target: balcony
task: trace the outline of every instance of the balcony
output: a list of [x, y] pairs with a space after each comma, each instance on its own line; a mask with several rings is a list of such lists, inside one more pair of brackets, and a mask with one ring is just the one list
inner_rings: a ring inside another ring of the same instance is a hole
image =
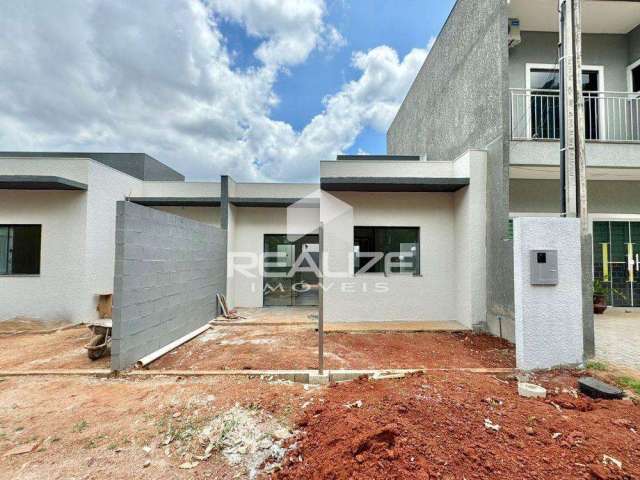
[[[640, 144], [640, 97], [639, 93], [598, 91], [583, 92], [585, 111], [585, 134], [587, 142]], [[511, 138], [515, 141], [558, 141], [560, 136], [560, 98], [557, 90], [510, 89], [511, 109]]]

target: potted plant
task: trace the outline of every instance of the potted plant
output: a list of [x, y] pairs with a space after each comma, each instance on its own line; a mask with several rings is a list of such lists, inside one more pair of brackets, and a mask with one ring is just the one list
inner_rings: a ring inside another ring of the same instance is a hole
[[593, 308], [594, 314], [602, 314], [607, 308], [607, 298], [609, 293], [609, 289], [607, 285], [599, 279], [594, 279], [593, 288]]
[[608, 282], [604, 282], [599, 279], [594, 279], [593, 288], [593, 298], [594, 314], [602, 314], [607, 308], [607, 300], [612, 292], [623, 300], [627, 299], [626, 295], [621, 291], [612, 287]]

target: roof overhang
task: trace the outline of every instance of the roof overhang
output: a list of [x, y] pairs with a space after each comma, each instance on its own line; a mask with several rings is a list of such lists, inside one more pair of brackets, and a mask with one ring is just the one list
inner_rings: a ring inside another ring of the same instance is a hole
[[13, 190], [47, 190], [86, 191], [88, 188], [86, 184], [69, 179], [57, 176], [29, 175], [0, 175], [0, 189]]
[[234, 197], [229, 199], [229, 202], [233, 205], [239, 207], [280, 207], [285, 208], [295, 204], [296, 207], [307, 208], [319, 208], [319, 198], [300, 197], [294, 198], [275, 198], [265, 197], [261, 198], [255, 197]]
[[221, 199], [218, 197], [129, 197], [128, 201], [145, 206], [172, 206], [195, 207], [219, 207], [221, 204]]
[[[587, 0], [582, 3], [582, 33], [626, 34], [640, 23], [640, 2], [633, 0], [620, 1], [616, 0]], [[558, 23], [557, 0], [508, 0], [508, 17], [519, 18], [522, 31], [558, 32]]]
[[469, 178], [435, 178], [413, 177], [328, 177], [326, 178], [321, 178], [321, 189], [325, 191], [346, 191], [369, 192], [454, 192], [470, 184]]

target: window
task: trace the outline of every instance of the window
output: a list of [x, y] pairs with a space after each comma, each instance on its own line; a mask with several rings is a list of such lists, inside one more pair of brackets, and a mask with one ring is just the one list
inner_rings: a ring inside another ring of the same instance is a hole
[[420, 249], [419, 236], [419, 228], [415, 227], [354, 227], [354, 254], [355, 258], [354, 267], [355, 273], [385, 273], [385, 262], [388, 267], [386, 273], [408, 273], [416, 275], [420, 273], [419, 253]]
[[[531, 90], [530, 109], [529, 113], [532, 138], [551, 139], [558, 139], [560, 134], [560, 123], [559, 98], [560, 80], [558, 68], [549, 66], [532, 67], [529, 68], [528, 78], [529, 86]], [[598, 92], [601, 81], [602, 67], [587, 67], [582, 70], [582, 84], [585, 114], [585, 131], [586, 139], [593, 140], [601, 138], [600, 127], [602, 120], [600, 113], [600, 93]]]
[[41, 225], [0, 225], [0, 275], [39, 274], [40, 270], [41, 230]]

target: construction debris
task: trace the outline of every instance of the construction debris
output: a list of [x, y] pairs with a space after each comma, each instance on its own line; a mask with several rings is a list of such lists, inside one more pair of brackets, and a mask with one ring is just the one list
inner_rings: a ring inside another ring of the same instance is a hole
[[291, 436], [291, 432], [274, 418], [260, 410], [243, 408], [237, 405], [216, 417], [200, 431], [200, 439], [208, 443], [204, 457], [208, 456], [214, 449], [219, 450], [227, 460], [230, 465], [244, 467], [250, 479], [254, 479], [261, 472], [268, 472], [278, 468], [285, 453], [283, 442]]
[[518, 382], [518, 392], [520, 396], [528, 398], [545, 398], [547, 394], [546, 389], [538, 385], [530, 383], [522, 382]]
[[620, 399], [624, 397], [624, 391], [617, 387], [606, 383], [592, 377], [581, 377], [578, 381], [578, 385], [581, 392], [592, 398], [615, 399]]

